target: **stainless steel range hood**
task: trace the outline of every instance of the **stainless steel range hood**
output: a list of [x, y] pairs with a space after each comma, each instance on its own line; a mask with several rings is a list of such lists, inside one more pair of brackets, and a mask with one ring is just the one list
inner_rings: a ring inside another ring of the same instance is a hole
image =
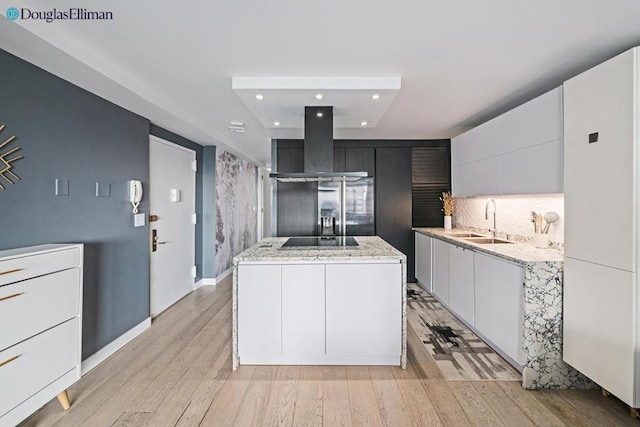
[[332, 182], [351, 181], [355, 181], [368, 176], [367, 172], [312, 172], [314, 173], [305, 172], [303, 173], [271, 173], [270, 177], [274, 178], [280, 182]]
[[313, 107], [305, 106], [304, 171], [297, 173], [271, 173], [270, 177], [282, 182], [332, 182], [355, 181], [368, 176], [367, 172], [333, 172], [333, 107], [329, 106], [323, 107]]

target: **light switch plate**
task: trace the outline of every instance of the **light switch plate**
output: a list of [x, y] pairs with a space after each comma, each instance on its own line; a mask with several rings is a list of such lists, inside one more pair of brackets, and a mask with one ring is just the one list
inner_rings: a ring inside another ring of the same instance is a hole
[[102, 182], [98, 181], [97, 183], [96, 181], [96, 197], [111, 197], [111, 186], [110, 184], [106, 182]]
[[180, 202], [181, 200], [181, 191], [178, 189], [171, 189], [170, 192], [170, 201], [173, 202]]
[[141, 227], [146, 225], [146, 214], [142, 213], [140, 213], [134, 215], [134, 227]]
[[56, 178], [55, 181], [55, 195], [58, 196], [69, 196], [69, 180], [67, 179], [62, 179]]

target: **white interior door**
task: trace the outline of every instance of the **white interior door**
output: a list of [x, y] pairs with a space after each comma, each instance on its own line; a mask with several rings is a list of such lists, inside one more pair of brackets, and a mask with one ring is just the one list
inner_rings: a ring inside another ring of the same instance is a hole
[[[152, 247], [150, 266], [150, 313], [152, 317], [157, 315], [191, 291], [194, 281], [192, 268], [195, 264], [195, 242], [193, 218], [195, 211], [195, 173], [194, 168], [195, 152], [152, 136], [150, 140], [150, 206], [152, 218], [150, 223]], [[152, 243], [155, 238], [156, 244]]]

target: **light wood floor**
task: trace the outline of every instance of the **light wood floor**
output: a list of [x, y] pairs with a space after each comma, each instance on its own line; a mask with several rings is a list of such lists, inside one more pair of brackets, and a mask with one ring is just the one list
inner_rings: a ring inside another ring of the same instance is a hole
[[541, 426], [591, 426], [640, 425], [638, 421], [631, 419], [625, 406], [614, 398], [603, 398], [598, 391], [526, 391], [516, 382], [446, 382], [413, 330], [409, 329], [409, 361], [407, 370], [393, 367], [243, 366], [234, 373], [231, 369], [231, 280], [225, 280], [217, 288], [203, 287], [186, 297], [157, 318], [152, 327], [86, 376], [69, 390], [72, 406], [65, 414], [55, 399], [22, 424], [26, 426], [257, 426], [266, 425], [321, 426], [361, 425], [408, 426], [468, 425]]

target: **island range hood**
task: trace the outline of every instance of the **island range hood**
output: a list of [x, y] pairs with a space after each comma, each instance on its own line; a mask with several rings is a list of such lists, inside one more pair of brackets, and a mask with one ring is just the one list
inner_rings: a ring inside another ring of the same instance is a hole
[[317, 107], [305, 106], [305, 112], [304, 165], [304, 173], [271, 173], [270, 177], [282, 182], [336, 182], [355, 181], [368, 176], [367, 172], [333, 172], [333, 106]]

